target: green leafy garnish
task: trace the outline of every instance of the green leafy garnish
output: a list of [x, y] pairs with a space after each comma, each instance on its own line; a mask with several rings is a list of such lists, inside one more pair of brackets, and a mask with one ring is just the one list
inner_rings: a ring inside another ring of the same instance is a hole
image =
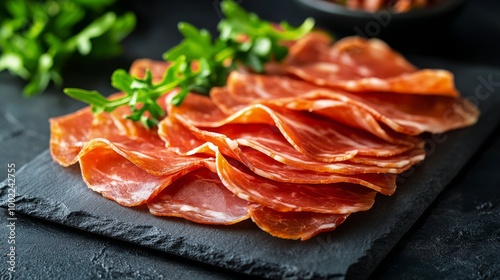
[[264, 72], [264, 64], [272, 60], [280, 61], [286, 57], [288, 50], [286, 46], [282, 45], [282, 41], [296, 40], [311, 31], [314, 26], [314, 21], [310, 19], [305, 20], [301, 26], [295, 28], [284, 22], [277, 25], [261, 19], [255, 14], [247, 12], [231, 0], [223, 0], [220, 5], [225, 18], [220, 21], [218, 28], [220, 33], [218, 38], [214, 39], [206, 29], [199, 29], [188, 23], [180, 22], [178, 28], [184, 37], [183, 41], [166, 52], [163, 58], [172, 63], [159, 83], [154, 83], [151, 74], [148, 70], [143, 78], [134, 77], [122, 69], [116, 70], [112, 77], [112, 86], [126, 94], [119, 99], [108, 100], [102, 95], [95, 91], [88, 91], [77, 89], [65, 89], [65, 93], [74, 98], [91, 105], [94, 112], [110, 112], [120, 106], [126, 105], [130, 106], [132, 113], [128, 118], [134, 121], [139, 121], [146, 127], [155, 126], [165, 114], [156, 101], [162, 95], [178, 88], [178, 93], [169, 101], [176, 106], [181, 105], [189, 91], [207, 95], [212, 87], [225, 85], [228, 76], [231, 71], [240, 67], [246, 67], [258, 73]]
[[94, 1], [90, 0], [3, 0], [0, 6], [0, 71], [7, 70], [13, 74], [29, 81], [24, 90], [24, 94], [29, 96], [44, 91], [51, 81], [58, 85], [62, 84], [61, 70], [72, 54], [89, 55], [96, 57], [110, 57], [119, 54], [121, 50], [119, 42], [135, 28], [136, 18], [131, 12], [119, 16], [109, 9], [115, 0]]

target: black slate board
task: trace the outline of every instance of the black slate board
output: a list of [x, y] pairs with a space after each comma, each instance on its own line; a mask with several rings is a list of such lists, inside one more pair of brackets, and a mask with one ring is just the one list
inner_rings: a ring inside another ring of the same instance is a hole
[[[469, 128], [450, 132], [439, 137], [427, 135], [429, 156], [424, 163], [399, 177], [401, 182], [395, 195], [391, 197], [378, 196], [374, 207], [369, 211], [352, 215], [345, 223], [332, 233], [326, 233], [304, 242], [277, 239], [260, 230], [249, 221], [231, 227], [221, 227], [197, 225], [180, 219], [168, 219], [153, 217], [144, 209], [133, 209], [122, 207], [87, 189], [81, 180], [78, 167], [64, 168], [53, 163], [48, 152], [44, 152], [16, 173], [17, 204], [16, 211], [99, 234], [115, 238], [243, 273], [271, 278], [367, 278], [378, 264], [435, 198], [456, 175], [500, 121], [500, 95], [494, 92], [500, 88], [494, 84], [489, 89], [484, 85], [482, 91], [476, 91], [479, 85], [484, 84], [481, 80], [500, 81], [500, 70], [475, 68], [450, 64], [445, 65], [431, 61], [423, 61], [424, 65], [451, 69], [456, 75], [457, 84], [464, 96], [471, 96], [471, 100], [480, 100], [481, 118], [478, 124]], [[0, 199], [4, 208], [7, 200], [4, 181], [1, 188]]]

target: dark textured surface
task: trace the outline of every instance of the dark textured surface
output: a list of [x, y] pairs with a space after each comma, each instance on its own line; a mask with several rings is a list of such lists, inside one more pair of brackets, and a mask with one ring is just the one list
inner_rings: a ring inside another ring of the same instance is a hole
[[[445, 189], [439, 198], [393, 250], [377, 270], [373, 279], [499, 279], [500, 270], [498, 230], [500, 226], [498, 197], [499, 183], [498, 179], [500, 138], [498, 134], [490, 139], [490, 145], [481, 149], [480, 157], [475, 159], [461, 171], [461, 175]], [[157, 251], [29, 217], [19, 215], [17, 231], [18, 272], [9, 277], [2, 257], [0, 268], [2, 279], [8, 279], [13, 276], [18, 279], [127, 279], [138, 278], [193, 279], [200, 278], [215, 279], [242, 278], [242, 276]], [[127, 42], [124, 57], [95, 65], [87, 61], [78, 67], [69, 67], [65, 85], [112, 92], [108, 82], [111, 71], [117, 67], [127, 68], [132, 60], [139, 57], [160, 58], [164, 50], [179, 40], [175, 25], [178, 20], [185, 20], [213, 30], [218, 17], [212, 1], [184, 1], [171, 5], [169, 1], [126, 1], [141, 13], [140, 27]], [[443, 41], [438, 42], [428, 42], [429, 47], [422, 49], [416, 48], [410, 44], [403, 45], [398, 49], [406, 55], [423, 54], [432, 57], [447, 58], [447, 63], [412, 56], [412, 61], [422, 66], [451, 67], [457, 72], [473, 71], [473, 76], [456, 80], [460, 86], [471, 84], [480, 85], [479, 76], [486, 78], [495, 69], [472, 66], [479, 65], [500, 66], [500, 41], [495, 39], [500, 32], [498, 16], [500, 2], [493, 0], [468, 1]], [[0, 174], [0, 181], [6, 177], [6, 162], [14, 162], [19, 168], [47, 148], [49, 135], [47, 117], [70, 113], [83, 105], [62, 95], [59, 89], [51, 88], [45, 94], [29, 99], [22, 98], [20, 93], [24, 83], [1, 72], [0, 77], [0, 164], [5, 168]], [[296, 4], [287, 0], [254, 0], [241, 2], [267, 19], [286, 19], [298, 24], [306, 15]], [[334, 248], [334, 235], [325, 234], [314, 240], [325, 249]], [[5, 236], [5, 217], [2, 209], [0, 235]], [[0, 241], [3, 258], [6, 241]], [[27, 179], [23, 176], [18, 178], [19, 183]], [[500, 90], [494, 87], [494, 94], [499, 94]], [[474, 92], [463, 92], [467, 97]], [[335, 27], [322, 26], [331, 29]]]
[[412, 231], [397, 245], [392, 253], [387, 257], [374, 274], [373, 279], [412, 279], [417, 278], [432, 279], [500, 279], [500, 191], [500, 176], [498, 176], [498, 167], [500, 159], [500, 132], [497, 128], [497, 134], [487, 143], [482, 151], [467, 166], [461, 175], [452, 183], [451, 188], [446, 189], [429, 210], [418, 222]]
[[[184, 259], [178, 258], [115, 240], [64, 227], [56, 227], [50, 223], [21, 215], [18, 215], [17, 233], [16, 242], [18, 244], [16, 252], [18, 261], [18, 268], [15, 275], [17, 279], [121, 279], [219, 279], [223, 277], [227, 279], [241, 279], [243, 276], [197, 263], [194, 270], [193, 263]], [[8, 228], [3, 225], [0, 229], [1, 236], [8, 236]], [[0, 209], [0, 219], [6, 220], [8, 216], [5, 209]], [[8, 279], [8, 275], [4, 265], [2, 269], [2, 279]], [[2, 264], [6, 263], [6, 256], [2, 254]]]
[[[354, 214], [340, 227], [332, 233], [323, 234], [305, 242], [283, 240], [272, 237], [248, 222], [228, 227], [217, 227], [198, 225], [179, 219], [163, 219], [152, 216], [144, 209], [123, 207], [98, 195], [85, 187], [77, 167], [64, 168], [53, 163], [47, 151], [43, 153], [17, 173], [18, 178], [16, 211], [22, 213], [114, 238], [243, 273], [271, 278], [297, 277], [302, 279], [309, 278], [329, 278], [343, 275], [354, 278], [367, 278], [385, 256], [432, 202], [444, 187], [452, 180], [494, 129], [500, 118], [500, 112], [496, 109], [500, 104], [500, 95], [491, 95], [479, 104], [482, 112], [481, 119], [475, 126], [437, 136], [426, 136], [428, 156], [425, 163], [400, 176], [398, 192], [391, 197], [378, 196], [375, 205], [370, 211]], [[491, 74], [494, 80], [500, 79], [500, 72], [484, 68], [470, 68], [435, 60], [432, 62], [453, 71], [460, 82], [458, 86], [465, 96], [474, 92], [478, 77], [487, 77]], [[6, 192], [2, 191], [1, 202], [7, 201]]]

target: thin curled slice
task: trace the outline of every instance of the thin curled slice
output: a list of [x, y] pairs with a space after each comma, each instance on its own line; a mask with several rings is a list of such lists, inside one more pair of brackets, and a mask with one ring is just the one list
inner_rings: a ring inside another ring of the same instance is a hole
[[[241, 147], [233, 140], [229, 138], [224, 134], [201, 130], [187, 124], [183, 124], [173, 116], [167, 121], [160, 122], [160, 134], [165, 140], [169, 148], [174, 149], [184, 155], [189, 155], [201, 153], [208, 153], [207, 148], [213, 151], [209, 143], [214, 145], [225, 155], [237, 159], [256, 174], [268, 179], [279, 182], [305, 184], [316, 184], [347, 183], [358, 184], [369, 188], [387, 195], [393, 194], [396, 188], [396, 174], [389, 174], [365, 173], [367, 170], [361, 170], [360, 174], [352, 174], [348, 175], [344, 174], [320, 172], [284, 164], [257, 150], [246, 147]], [[177, 138], [182, 134], [183, 143], [178, 143]], [[188, 138], [187, 131], [191, 131], [191, 138]], [[182, 146], [171, 146], [172, 144], [180, 145]]]
[[345, 161], [333, 162], [329, 163], [320, 161], [302, 154], [293, 147], [289, 143], [283, 136], [276, 127], [263, 124], [247, 124], [243, 131], [238, 124], [229, 124], [218, 128], [212, 128], [208, 130], [221, 134], [223, 134], [237, 142], [238, 145], [248, 147], [255, 149], [284, 164], [300, 168], [321, 172], [347, 174], [370, 173], [386, 173], [399, 174], [414, 164], [421, 161], [425, 158], [425, 152], [422, 147], [416, 147], [406, 152], [394, 156], [380, 157], [357, 155]]
[[[249, 91], [239, 90], [230, 90], [219, 88], [211, 91], [211, 97], [218, 108], [219, 108], [227, 114], [232, 114], [244, 108], [249, 104], [262, 104], [271, 108], [285, 108], [298, 111], [310, 112], [327, 118], [353, 128], [368, 132], [377, 137], [391, 143], [413, 147], [413, 146], [418, 145], [421, 140], [418, 138], [394, 132], [380, 124], [372, 114], [363, 108], [349, 103], [343, 100], [334, 98], [319, 100], [312, 100], [306, 99], [310, 94], [304, 94], [306, 97], [284, 97], [276, 99], [272, 99], [272, 94], [263, 87], [256, 89], [246, 86]], [[270, 93], [265, 95], [267, 99], [263, 99], [255, 98], [254, 101], [245, 101], [239, 96], [246, 96], [250, 90], [250, 97], [253, 90], [259, 91], [259, 94]], [[284, 96], [278, 86], [274, 86], [276, 95], [280, 96]], [[301, 92], [294, 91], [298, 94]]]
[[170, 62], [147, 59], [136, 59], [132, 64], [128, 72], [133, 76], [140, 78], [144, 78], [147, 70], [151, 71], [153, 81], [158, 82], [162, 80], [165, 73], [167, 69], [170, 65]]
[[102, 138], [95, 138], [88, 142], [79, 154], [79, 162], [83, 179], [89, 188], [118, 203], [125, 206], [135, 206], [143, 204], [154, 197], [162, 190], [180, 177], [201, 167], [214, 169], [213, 158], [191, 157], [182, 157], [172, 152], [166, 158], [166, 163], [159, 160], [166, 154], [153, 158], [145, 153], [155, 154], [150, 150], [137, 150], [143, 143], [130, 142], [118, 144]]
[[147, 206], [152, 214], [158, 216], [171, 216], [180, 217], [198, 223], [206, 224], [227, 225], [233, 224], [249, 218], [248, 209], [248, 202], [239, 198], [224, 187], [217, 174], [205, 168], [201, 168], [182, 177], [166, 188], [158, 195], [148, 202]]
[[93, 116], [91, 110], [87, 107], [69, 115], [52, 118], [50, 120], [50, 129], [51, 133], [50, 140], [50, 152], [53, 160], [62, 166], [69, 166], [77, 162], [78, 160], [77, 156], [83, 147], [90, 139], [90, 128], [92, 124]]
[[[146, 129], [140, 125], [122, 116], [129, 115], [131, 111], [128, 107], [122, 106], [110, 113], [104, 112], [94, 115], [89, 106], [75, 112], [65, 115], [49, 119], [51, 135], [50, 136], [50, 149], [51, 155], [55, 162], [63, 166], [70, 166], [78, 161], [78, 155], [86, 143], [93, 138], [105, 138], [109, 139], [126, 137], [132, 139], [141, 139], [145, 142], [158, 143], [159, 139], [157, 135], [156, 131]], [[117, 98], [123, 95], [122, 93], [114, 94], [109, 97], [111, 99]], [[159, 101], [163, 101], [163, 96]]]
[[445, 70], [436, 70], [430, 69], [418, 70], [381, 40], [375, 39], [368, 40], [360, 37], [349, 37], [341, 39], [330, 46], [330, 42], [326, 36], [320, 33], [314, 33], [304, 37], [290, 47], [290, 54], [282, 65], [273, 65], [269, 67], [272, 71], [282, 71], [296, 76], [320, 86], [324, 86], [356, 92], [375, 91], [380, 91], [407, 94], [438, 95], [455, 97], [459, 95], [455, 87], [453, 74]]
[[285, 108], [272, 108], [259, 104], [250, 105], [227, 117], [208, 97], [189, 94], [183, 104], [179, 107], [170, 106], [169, 113], [181, 117], [190, 124], [197, 127], [219, 127], [229, 124], [242, 124], [243, 131], [246, 124], [258, 123], [275, 125], [291, 145], [303, 154], [320, 161], [331, 162], [347, 160], [357, 155], [380, 156], [390, 156], [399, 154], [409, 150], [411, 146], [390, 143], [367, 133], [307, 112], [290, 110]]
[[239, 162], [227, 159], [218, 151], [216, 159], [217, 172], [223, 183], [229, 190], [239, 197], [248, 201], [282, 212], [311, 212], [335, 214], [346, 214], [370, 209], [374, 202], [376, 192], [362, 186], [347, 183], [325, 184], [316, 185], [283, 183], [267, 179], [254, 174]]
[[287, 239], [299, 239], [303, 241], [308, 239], [322, 232], [332, 231], [338, 226], [345, 221], [349, 214], [328, 214], [309, 212], [281, 212], [255, 204], [249, 205], [250, 216], [257, 226], [266, 232], [276, 237]]
[[[480, 112], [475, 106], [465, 99], [459, 97], [408, 95], [376, 92], [364, 93], [351, 93], [318, 87], [305, 86], [306, 82], [284, 77], [249, 74], [235, 72], [230, 75], [228, 82], [229, 91], [217, 90], [212, 92], [211, 95], [221, 107], [225, 108], [226, 113], [231, 113], [250, 103], [261, 103], [284, 107], [295, 110], [308, 110], [354, 127], [362, 128], [384, 139], [389, 140], [396, 137], [375, 122], [380, 122], [397, 132], [412, 135], [420, 134], [424, 132], [439, 133], [471, 125], [477, 121]], [[233, 98], [221, 98], [229, 93]]]

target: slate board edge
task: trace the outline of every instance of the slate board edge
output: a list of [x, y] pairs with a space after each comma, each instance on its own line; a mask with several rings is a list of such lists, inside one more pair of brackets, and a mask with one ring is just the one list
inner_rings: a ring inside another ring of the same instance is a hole
[[[405, 213], [408, 218], [399, 220], [394, 226], [394, 230], [378, 239], [374, 240], [373, 245], [363, 257], [349, 267], [346, 273], [346, 278], [351, 279], [366, 279], [374, 272], [376, 268], [404, 235], [409, 231], [419, 218], [431, 205], [436, 199], [453, 180], [467, 165], [472, 159], [475, 154], [479, 152], [481, 148], [494, 133], [496, 129], [500, 126], [500, 121], [495, 116], [492, 110], [481, 116], [479, 122], [488, 122], [494, 124], [489, 126], [484, 138], [475, 144], [477, 145], [472, 149], [464, 149], [465, 152], [460, 156], [465, 159], [454, 161], [448, 166], [455, 171], [446, 173], [443, 168], [434, 172], [430, 178], [429, 182], [434, 186], [432, 194], [425, 198], [426, 202], [418, 209]], [[465, 142], [460, 144], [460, 146], [469, 147], [474, 144], [474, 140], [467, 138]], [[445, 178], [442, 174], [446, 174]], [[393, 239], [397, 239], [396, 243]], [[435, 180], [436, 177], [440, 179]]]
[[[431, 205], [439, 195], [468, 163], [474, 153], [471, 153], [467, 160], [462, 163], [453, 173], [445, 178], [438, 181], [432, 180], [430, 182], [434, 188], [434, 192], [426, 198], [426, 204], [422, 204], [422, 207], [413, 211], [407, 211], [401, 214], [409, 218], [405, 219], [401, 219], [396, 223], [391, 231], [380, 238], [375, 240], [374, 241], [372, 246], [363, 257], [349, 267], [346, 273], [346, 278], [351, 279], [366, 279], [374, 272], [377, 267], [389, 253], [403, 236], [409, 231], [419, 218]], [[479, 145], [475, 152], [478, 150], [481, 145]]]
[[[211, 265], [245, 274], [273, 279], [286, 279], [290, 278], [309, 279], [323, 279], [342, 278], [343, 275], [330, 274], [326, 275], [311, 271], [302, 270], [292, 266], [245, 258], [233, 253], [217, 250], [205, 245], [185, 242], [183, 237], [176, 238], [153, 226], [146, 226], [148, 230], [144, 230], [145, 226], [140, 226], [107, 217], [99, 217], [85, 211], [68, 211], [67, 207], [61, 202], [52, 202], [44, 198], [25, 196], [16, 196], [16, 212], [45, 220], [80, 230], [112, 238], [155, 250]], [[4, 180], [0, 185], [0, 207], [7, 208], [6, 191], [8, 180]], [[48, 148], [17, 171], [18, 176], [34, 162], [50, 156]], [[102, 230], [95, 231], [96, 227]], [[203, 255], [196, 252], [204, 252]], [[131, 236], [136, 237], [131, 240]]]

